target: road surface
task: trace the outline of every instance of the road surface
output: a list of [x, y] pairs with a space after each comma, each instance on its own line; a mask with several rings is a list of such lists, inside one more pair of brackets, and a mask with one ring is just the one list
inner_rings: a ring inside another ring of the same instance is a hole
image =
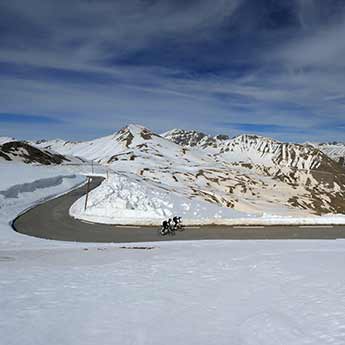
[[[31, 209], [14, 220], [13, 225], [14, 230], [20, 233], [40, 238], [67, 241], [111, 243], [165, 241], [174, 240], [206, 240], [221, 239], [244, 240], [254, 239], [258, 240], [265, 239], [330, 239], [345, 238], [345, 226], [240, 226], [212, 226], [188, 227], [182, 232], [176, 232], [176, 236], [160, 236], [157, 231], [157, 227], [148, 226], [138, 227], [122, 226], [87, 223], [73, 218], [69, 216], [69, 209], [74, 202], [86, 193], [86, 185], [69, 193], [52, 200], [46, 202]], [[90, 185], [90, 189], [95, 188], [102, 182], [103, 178], [98, 177], [94, 177]]]

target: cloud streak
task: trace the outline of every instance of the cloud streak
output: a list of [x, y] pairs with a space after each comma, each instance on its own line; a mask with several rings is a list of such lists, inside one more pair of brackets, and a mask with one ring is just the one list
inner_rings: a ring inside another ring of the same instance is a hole
[[[231, 130], [230, 136], [250, 129], [253, 123], [260, 133], [286, 140], [343, 140], [343, 135], [334, 124], [344, 120], [345, 87], [344, 61], [345, 46], [339, 33], [345, 33], [344, 6], [339, 1], [299, 0], [284, 2], [238, 0], [194, 1], [138, 0], [128, 1], [66, 1], [15, 0], [0, 4], [0, 112], [8, 114], [33, 114], [61, 122], [46, 134], [52, 136], [61, 131], [59, 136], [82, 139], [105, 134], [130, 122], [138, 122], [160, 131], [179, 126], [198, 129], [211, 133]], [[8, 132], [12, 130], [23, 133], [19, 120], [17, 127], [2, 122], [2, 130]], [[31, 131], [28, 135], [39, 137], [42, 131]], [[75, 134], [69, 127], [72, 123]]]
[[28, 124], [32, 124], [36, 125], [39, 124], [55, 124], [63, 122], [59, 119], [45, 116], [30, 115], [26, 114], [25, 115], [19, 114], [12, 114], [0, 113], [0, 123], [13, 123]]

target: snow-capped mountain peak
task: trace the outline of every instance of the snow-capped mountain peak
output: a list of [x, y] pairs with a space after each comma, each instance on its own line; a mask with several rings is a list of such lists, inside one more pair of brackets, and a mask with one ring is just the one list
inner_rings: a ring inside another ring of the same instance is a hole
[[125, 127], [124, 127], [114, 134], [113, 138], [119, 142], [125, 143], [124, 144], [127, 148], [131, 145], [133, 140], [138, 143], [140, 144], [142, 140], [148, 140], [152, 139], [153, 135], [159, 137], [149, 129], [146, 128], [140, 125], [134, 124], [130, 124]]
[[237, 162], [255, 164], [268, 167], [277, 166], [287, 166], [293, 168], [305, 170], [314, 169], [321, 165], [326, 158], [320, 151], [310, 146], [288, 143], [283, 143], [271, 138], [252, 134], [243, 134], [230, 139], [226, 136], [221, 135], [213, 137], [200, 132], [175, 129], [174, 130], [161, 134], [166, 138], [184, 147], [196, 147], [221, 160], [232, 163]]
[[163, 137], [179, 145], [187, 147], [195, 147], [204, 148], [211, 147], [216, 148], [223, 142], [230, 138], [226, 135], [218, 135], [214, 137], [208, 135], [202, 132], [194, 131], [196, 130], [173, 129], [160, 135]]
[[312, 143], [311, 145], [316, 148], [317, 148], [334, 160], [338, 162], [340, 165], [344, 166], [345, 164], [345, 143], [333, 142], [331, 143], [320, 143], [322, 144]]
[[2, 145], [8, 142], [12, 142], [18, 140], [12, 137], [0, 137], [0, 145]]
[[227, 136], [211, 136], [200, 132], [175, 129], [160, 135], [140, 125], [130, 124], [113, 134], [93, 140], [82, 142], [58, 141], [60, 140], [35, 143], [42, 148], [48, 147], [62, 154], [72, 155], [110, 166], [114, 171], [127, 176], [130, 180], [145, 183], [149, 186], [190, 198], [197, 198], [229, 208], [234, 208], [240, 211], [256, 213], [273, 207], [276, 211], [290, 209], [316, 213], [335, 212], [345, 212], [345, 205], [343, 201], [345, 194], [343, 169], [339, 165], [316, 147], [291, 143], [286, 143], [258, 135], [244, 134], [231, 139]]

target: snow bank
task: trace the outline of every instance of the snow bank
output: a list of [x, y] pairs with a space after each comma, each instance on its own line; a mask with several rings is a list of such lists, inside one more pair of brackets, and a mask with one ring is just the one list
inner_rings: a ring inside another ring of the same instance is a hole
[[159, 225], [163, 220], [177, 215], [182, 217], [184, 224], [189, 225], [302, 225], [308, 224], [333, 225], [345, 224], [345, 215], [307, 216], [278, 216], [266, 213], [257, 215], [237, 211], [195, 198], [187, 197], [180, 193], [176, 193], [156, 184], [131, 174], [119, 174], [112, 172], [108, 179], [103, 182], [101, 186], [90, 192], [86, 211], [84, 210], [85, 196], [74, 203], [70, 210], [70, 215], [76, 218], [91, 222], [109, 224], [154, 225]]
[[14, 185], [3, 191], [0, 190], [0, 195], [2, 195], [6, 198], [18, 198], [20, 193], [25, 193], [34, 192], [40, 189], [57, 186], [63, 183], [65, 179], [75, 179], [77, 175], [64, 175], [60, 176], [45, 178], [26, 183]]
[[34, 165], [17, 162], [0, 162], [0, 171], [1, 175], [0, 184], [0, 190], [5, 190], [12, 186], [20, 184], [29, 183], [33, 182], [36, 180], [63, 175], [71, 174], [70, 170], [66, 168], [58, 166], [52, 166]]
[[87, 211], [84, 210], [85, 196], [78, 200], [70, 209], [70, 215], [76, 218], [99, 223], [116, 224], [159, 224], [164, 219], [177, 215], [182, 216], [184, 220], [194, 219], [200, 222], [220, 219], [221, 218], [243, 218], [248, 217], [248, 215], [201, 200], [184, 196], [158, 187], [149, 182], [134, 176], [128, 176], [112, 173], [108, 179], [103, 182], [101, 186], [94, 190], [89, 195]]
[[265, 214], [263, 216], [240, 218], [227, 219], [225, 218], [213, 220], [212, 219], [200, 220], [200, 221], [196, 219], [187, 221], [187, 223], [198, 225], [205, 225], [209, 224], [220, 225], [262, 225], [266, 226], [275, 225], [345, 225], [345, 215], [340, 214], [334, 215], [312, 216], [302, 217], [284, 216], [280, 216]]
[[46, 199], [63, 193], [71, 189], [84, 182], [85, 177], [70, 173], [70, 169], [54, 166], [36, 166], [10, 162], [12, 163], [0, 163], [0, 171], [1, 175], [0, 186], [0, 249], [14, 247], [20, 247], [25, 248], [38, 245], [42, 245], [42, 242], [46, 244], [53, 241], [42, 240], [16, 233], [10, 226], [10, 222], [20, 213], [32, 206]]

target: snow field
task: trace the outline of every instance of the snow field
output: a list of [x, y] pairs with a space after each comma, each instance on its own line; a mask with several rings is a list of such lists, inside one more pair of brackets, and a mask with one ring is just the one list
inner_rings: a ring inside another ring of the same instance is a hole
[[42, 179], [64, 175], [71, 175], [72, 173], [67, 169], [63, 167], [57, 166], [52, 166], [34, 165], [22, 163], [8, 162], [0, 162], [0, 171], [1, 175], [0, 184], [0, 191], [6, 190], [14, 185], [18, 185], [26, 183], [30, 183], [40, 179]]
[[0, 145], [2, 145], [8, 142], [15, 141], [16, 139], [12, 137], [0, 137]]
[[[62, 183], [18, 193], [17, 197], [0, 197], [0, 344], [12, 345], [111, 344], [130, 345], [134, 344], [167, 345], [179, 344], [290, 345], [343, 345], [345, 341], [345, 277], [343, 270], [345, 259], [345, 241], [211, 241], [127, 244], [80, 244], [44, 240], [18, 234], [11, 229], [9, 222], [20, 212], [45, 198], [64, 192], [85, 181], [83, 176], [72, 178], [63, 178]], [[158, 219], [160, 215], [157, 210], [169, 211], [174, 202], [187, 212], [198, 207], [183, 204], [192, 200], [172, 198], [173, 193], [155, 189], [152, 183], [146, 185], [128, 176], [110, 174], [111, 184], [105, 183], [93, 192], [91, 211], [102, 204], [106, 191], [119, 212], [134, 211], [130, 207], [141, 208], [145, 215], [152, 213]], [[0, 166], [3, 175], [1, 191], [27, 183], [32, 186], [36, 180], [72, 175], [80, 168], [41, 167], [28, 165], [24, 168], [12, 162], [10, 167]], [[279, 221], [279, 217], [266, 216], [262, 217]]]
[[160, 243], [150, 250], [130, 249], [134, 244], [122, 249], [125, 245], [105, 245], [72, 249], [26, 250], [0, 250], [0, 326], [3, 343], [7, 345], [80, 344], [148, 344], [152, 345], [188, 344], [192, 345], [209, 344], [221, 345], [226, 344], [305, 345], [343, 345], [345, 341], [345, 275], [341, 274], [345, 257], [344, 241], [202, 241], [179, 243]]

